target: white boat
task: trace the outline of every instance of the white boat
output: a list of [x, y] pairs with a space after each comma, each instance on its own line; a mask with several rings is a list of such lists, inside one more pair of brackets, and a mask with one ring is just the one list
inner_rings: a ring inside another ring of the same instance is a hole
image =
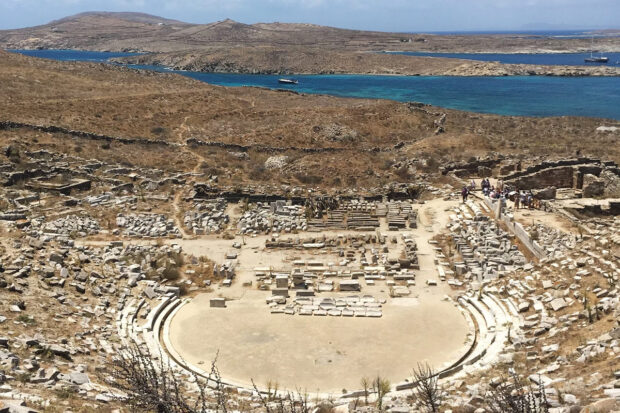
[[293, 79], [282, 78], [278, 80], [279, 83], [284, 84], [298, 84], [298, 80], [294, 79]]

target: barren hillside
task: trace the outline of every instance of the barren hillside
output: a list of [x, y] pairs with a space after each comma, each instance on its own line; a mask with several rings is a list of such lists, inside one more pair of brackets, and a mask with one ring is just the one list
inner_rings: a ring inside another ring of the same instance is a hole
[[[363, 182], [369, 185], [383, 184], [397, 176], [407, 179], [414, 170], [434, 170], [438, 165], [475, 156], [492, 156], [497, 152], [530, 158], [537, 156], [573, 156], [577, 153], [601, 156], [618, 161], [620, 157], [616, 132], [596, 132], [597, 126], [611, 122], [588, 118], [528, 118], [475, 114], [426, 106], [420, 107], [390, 101], [350, 99], [272, 91], [255, 88], [226, 88], [212, 86], [180, 76], [140, 71], [100, 64], [46, 61], [3, 52], [0, 61], [0, 92], [5, 97], [0, 103], [1, 120], [51, 126], [132, 140], [142, 138], [182, 145], [189, 139], [220, 144], [196, 147], [208, 167], [221, 172], [222, 179], [294, 182], [305, 173], [324, 176], [323, 184], [337, 186], [352, 182]], [[68, 153], [78, 150], [92, 157], [116, 158], [120, 161], [136, 164], [149, 164], [181, 171], [193, 168], [195, 156], [165, 145], [159, 146], [116, 144], [104, 146], [99, 142], [61, 133], [53, 134], [23, 129], [2, 131], [2, 141], [43, 148], [50, 145]], [[288, 157], [285, 169], [267, 170], [262, 166], [268, 158], [275, 155]], [[443, 133], [437, 134], [438, 125], [442, 125]]]

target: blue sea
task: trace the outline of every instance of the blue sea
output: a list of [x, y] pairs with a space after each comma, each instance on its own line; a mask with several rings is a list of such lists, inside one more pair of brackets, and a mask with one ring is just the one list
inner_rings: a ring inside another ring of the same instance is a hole
[[[428, 32], [429, 34], [444, 35], [512, 35], [516, 37], [541, 37], [564, 38], [601, 38], [618, 37], [615, 30], [613, 33], [604, 32], [599, 29], [577, 30], [525, 30], [494, 31], [436, 31]], [[412, 32], [411, 34], [419, 34], [421, 33]]]
[[[587, 116], [620, 120], [620, 77], [584, 77], [580, 78], [531, 76], [487, 77], [401, 76], [349, 75], [300, 75], [295, 77], [299, 82], [298, 86], [278, 84], [278, 75], [222, 74], [171, 70], [156, 66], [129, 66], [134, 68], [176, 73], [215, 85], [236, 87], [245, 86], [255, 86], [276, 89], [286, 89], [302, 93], [349, 97], [387, 99], [405, 102], [414, 101], [448, 108], [475, 112], [522, 116]], [[62, 60], [78, 60], [106, 62], [108, 58], [131, 55], [129, 54], [52, 50], [16, 51], [31, 56]]]

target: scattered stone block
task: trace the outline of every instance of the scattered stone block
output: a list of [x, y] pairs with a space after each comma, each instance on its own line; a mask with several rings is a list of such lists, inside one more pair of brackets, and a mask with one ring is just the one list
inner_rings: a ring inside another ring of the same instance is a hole
[[215, 308], [226, 308], [226, 302], [225, 298], [211, 298], [210, 301], [210, 307]]

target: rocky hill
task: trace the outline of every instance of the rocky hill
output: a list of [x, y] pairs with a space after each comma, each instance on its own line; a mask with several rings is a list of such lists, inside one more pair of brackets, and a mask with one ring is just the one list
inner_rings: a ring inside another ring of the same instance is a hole
[[104, 13], [96, 12], [76, 15], [52, 22], [42, 26], [13, 30], [0, 31], [0, 45], [6, 48], [62, 48], [96, 50], [178, 51], [203, 47], [249, 45], [302, 45], [353, 49], [366, 48], [384, 49], [408, 39], [409, 35], [390, 33], [355, 31], [307, 24], [284, 24], [280, 23], [248, 25], [231, 20], [227, 20], [205, 24], [190, 24], [143, 14], [127, 13]]
[[[7, 48], [63, 48], [97, 50], [135, 50], [157, 52], [178, 51], [223, 46], [227, 47], [246, 46], [302, 46], [315, 48], [356, 51], [365, 50], [379, 51], [386, 50], [452, 52], [496, 52], [515, 53], [548, 51], [555, 52], [585, 51], [591, 48], [590, 39], [560, 38], [528, 35], [442, 35], [398, 33], [352, 30], [301, 23], [259, 23], [250, 25], [230, 20], [201, 24], [192, 24], [140, 13], [87, 12], [57, 20], [44, 25], [20, 29], [0, 31], [0, 46]], [[597, 39], [597, 48], [607, 52], [620, 50], [620, 37]]]

